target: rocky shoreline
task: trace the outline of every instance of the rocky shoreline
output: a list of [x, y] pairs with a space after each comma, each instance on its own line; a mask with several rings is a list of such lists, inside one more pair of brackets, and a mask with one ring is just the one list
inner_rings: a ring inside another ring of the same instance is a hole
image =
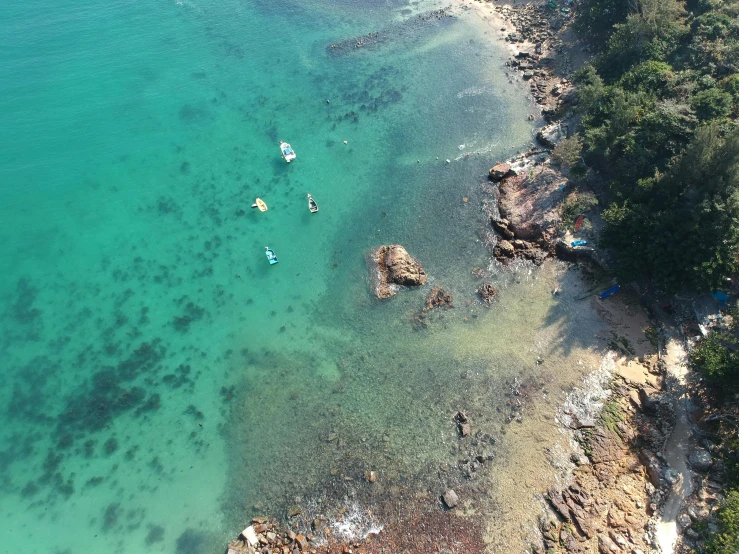
[[[559, 430], [567, 434], [573, 448], [559, 481], [544, 494], [539, 539], [529, 546], [531, 552], [634, 554], [678, 552], [701, 544], [698, 529], [707, 526], [721, 499], [723, 469], [706, 448], [694, 449], [690, 462], [702, 478], [686, 505], [682, 496], [675, 502], [675, 492], [691, 475], [683, 475], [668, 464], [665, 451], [677, 422], [675, 407], [684, 385], [672, 373], [664, 342], [637, 356], [626, 339], [612, 331], [613, 338], [607, 360], [612, 366], [589, 375], [581, 386], [572, 391], [556, 416]], [[544, 3], [502, 4], [478, 1], [471, 3], [491, 20], [500, 37], [512, 47], [507, 69], [527, 82], [533, 100], [547, 124], [537, 133], [538, 147], [494, 165], [482, 187], [487, 197], [483, 204], [490, 225], [483, 234], [493, 257], [504, 266], [522, 258], [538, 265], [553, 257], [585, 267], [606, 265], [596, 249], [571, 246], [573, 239], [593, 241], [597, 236], [597, 213], [578, 207], [585, 187], [552, 161], [551, 152], [574, 126], [570, 109], [578, 100], [568, 76], [578, 61], [568, 41], [570, 10], [553, 10]], [[361, 492], [352, 499], [365, 507], [361, 516], [349, 514], [346, 500], [336, 499], [336, 511], [309, 518], [294, 512], [283, 521], [259, 517], [228, 545], [228, 554], [296, 554], [408, 552], [483, 552], [498, 549], [484, 540], [485, 515], [466, 508], [487, 493], [475, 486], [475, 480], [495, 458], [496, 438], [488, 430], [476, 428], [464, 412], [449, 415], [459, 432], [458, 459], [439, 467], [436, 493], [387, 483], [374, 471], [364, 472]], [[380, 299], [392, 297], [404, 287], [424, 285], [428, 275], [401, 245], [381, 246], [368, 256], [372, 291]], [[529, 393], [541, 384], [516, 382], [511, 384], [505, 422], [522, 421]], [[412, 324], [425, 328], [425, 312], [453, 307], [451, 293], [434, 286]], [[663, 515], [668, 504], [677, 502], [676, 522], [682, 538], [665, 549]], [[477, 291], [484, 307], [498, 300], [498, 288], [484, 281]], [[364, 519], [361, 532], [348, 535], [339, 531], [346, 522]], [[381, 38], [370, 37], [359, 42], [353, 39], [337, 50], [358, 48]], [[587, 223], [575, 232], [571, 220], [573, 215], [587, 215]], [[645, 340], [643, 324], [632, 340]], [[382, 495], [372, 495], [372, 487], [384, 487]], [[666, 325], [664, 320], [653, 323], [657, 327]], [[383, 524], [367, 525], [367, 520]]]

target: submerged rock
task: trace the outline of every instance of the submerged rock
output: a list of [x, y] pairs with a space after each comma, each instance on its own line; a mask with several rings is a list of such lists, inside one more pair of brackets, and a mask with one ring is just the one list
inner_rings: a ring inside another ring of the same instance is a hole
[[433, 287], [426, 299], [426, 305], [424, 310], [428, 311], [436, 307], [453, 307], [452, 300], [452, 295], [441, 287]]
[[480, 297], [485, 304], [490, 304], [497, 298], [498, 294], [498, 290], [495, 286], [488, 282], [484, 282], [478, 287], [477, 292]]
[[377, 264], [372, 276], [375, 282], [374, 293], [378, 298], [388, 298], [394, 296], [401, 286], [416, 286], [423, 285], [426, 281], [427, 275], [420, 263], [411, 257], [402, 245], [380, 246], [374, 253], [372, 258]]

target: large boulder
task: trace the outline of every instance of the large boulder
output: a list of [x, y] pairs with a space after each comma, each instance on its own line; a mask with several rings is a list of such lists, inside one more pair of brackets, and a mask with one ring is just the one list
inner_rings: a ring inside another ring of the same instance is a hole
[[402, 245], [380, 246], [374, 253], [372, 259], [376, 264], [373, 272], [374, 292], [378, 298], [388, 298], [394, 296], [401, 286], [416, 286], [423, 285], [427, 279], [427, 275], [420, 263], [411, 257]]
[[489, 174], [489, 179], [495, 181], [499, 181], [506, 177], [510, 171], [511, 167], [509, 163], [498, 163], [490, 169]]
[[707, 472], [713, 466], [713, 460], [711, 454], [706, 450], [698, 448], [691, 452], [689, 456], [689, 461], [694, 470], [701, 472]]
[[508, 220], [507, 228], [519, 239], [530, 241], [536, 241], [542, 238], [548, 240], [556, 237], [560, 219], [559, 207], [567, 194], [568, 180], [559, 173], [546, 166], [536, 166], [521, 174], [504, 179], [500, 186], [500, 195], [499, 204], [501, 217]]
[[554, 148], [561, 140], [567, 136], [567, 127], [557, 122], [548, 125], [539, 130], [537, 134], [537, 139], [541, 144], [547, 148]]

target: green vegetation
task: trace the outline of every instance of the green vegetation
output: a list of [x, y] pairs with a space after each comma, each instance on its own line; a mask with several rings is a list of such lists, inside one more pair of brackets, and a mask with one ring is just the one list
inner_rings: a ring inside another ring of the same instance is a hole
[[739, 491], [735, 490], [730, 490], [726, 496], [726, 499], [719, 512], [719, 521], [721, 528], [721, 532], [714, 535], [710, 540], [707, 545], [706, 551], [710, 554], [734, 554], [739, 551]]
[[[724, 278], [739, 269], [739, 130], [736, 123], [739, 108], [739, 3], [735, 0], [636, 0], [628, 2], [609, 0], [582, 0], [575, 23], [580, 33], [603, 47], [595, 62], [575, 74], [582, 120], [581, 155], [585, 164], [599, 173], [607, 184], [602, 245], [613, 250], [618, 260], [617, 273], [624, 282], [646, 277], [663, 290], [673, 292], [684, 289], [711, 290], [721, 287]], [[573, 164], [578, 162], [580, 152], [575, 153], [575, 144], [565, 144], [559, 157]]]
[[568, 228], [573, 229], [576, 220], [579, 215], [587, 214], [591, 210], [598, 205], [597, 199], [591, 194], [579, 192], [573, 192], [563, 201], [559, 209], [562, 222]]
[[689, 355], [689, 362], [691, 369], [703, 375], [707, 382], [725, 393], [731, 393], [739, 391], [739, 340], [736, 335], [739, 330], [739, 300], [728, 311], [732, 318], [732, 324], [728, 329], [711, 331]]
[[[596, 60], [575, 74], [582, 127], [581, 164], [598, 173], [606, 185], [601, 198], [604, 224], [600, 243], [615, 254], [617, 272], [623, 282], [646, 278], [663, 291], [701, 291], [721, 289], [727, 276], [739, 272], [739, 33], [739, 0], [580, 0], [574, 27], [600, 49]], [[711, 332], [690, 355], [690, 365], [727, 400], [715, 416], [723, 452], [733, 454], [724, 459], [730, 486], [719, 514], [719, 531], [712, 534], [708, 526], [700, 523], [693, 528], [707, 539], [705, 551], [711, 554], [739, 553], [739, 412], [733, 395], [739, 391], [739, 325], [731, 329]], [[628, 349], [614, 336], [612, 346]], [[735, 321], [739, 321], [739, 309], [734, 308]], [[568, 214], [573, 210], [565, 205], [562, 211]]]
[[556, 145], [551, 154], [552, 159], [560, 166], [566, 168], [571, 168], [577, 164], [580, 161], [582, 148], [582, 138], [578, 135], [572, 135], [574, 136], [563, 139]]
[[[717, 392], [724, 397], [725, 401], [717, 419], [719, 424], [715, 436], [720, 438], [724, 452], [736, 452], [739, 448], [739, 417], [737, 417], [735, 400], [729, 396], [739, 390], [739, 341], [736, 336], [739, 332], [739, 300], [727, 310], [732, 317], [732, 324], [726, 329], [711, 331], [689, 355], [689, 363], [692, 370], [700, 372], [709, 384], [714, 385]], [[705, 550], [709, 554], [734, 554], [739, 551], [739, 465], [735, 456], [724, 459], [730, 489], [718, 515], [719, 531], [710, 536], [706, 527], [695, 530], [708, 537]]]
[[702, 340], [699, 346], [690, 353], [690, 362], [692, 369], [700, 372], [710, 384], [717, 386], [728, 392], [739, 388], [739, 342], [732, 334], [714, 331]]

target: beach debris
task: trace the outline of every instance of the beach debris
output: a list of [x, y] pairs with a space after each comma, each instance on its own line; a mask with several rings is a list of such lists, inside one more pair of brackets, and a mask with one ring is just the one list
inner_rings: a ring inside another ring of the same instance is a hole
[[343, 143], [343, 144], [347, 145], [348, 144], [348, 140], [344, 140]]

